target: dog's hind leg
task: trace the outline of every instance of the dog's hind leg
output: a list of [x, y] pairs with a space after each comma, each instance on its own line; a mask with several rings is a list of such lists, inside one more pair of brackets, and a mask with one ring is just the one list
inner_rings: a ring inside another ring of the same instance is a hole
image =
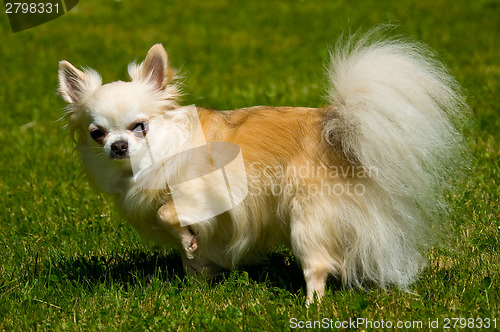
[[337, 273], [340, 265], [337, 259], [332, 254], [332, 239], [328, 236], [329, 232], [325, 229], [330, 221], [324, 213], [325, 209], [317, 206], [317, 202], [310, 200], [300, 201], [296, 199], [292, 202], [291, 229], [291, 244], [294, 254], [300, 262], [305, 277], [307, 292], [306, 301], [306, 305], [309, 305], [315, 301], [315, 297], [319, 302], [325, 293], [325, 285], [329, 275]]

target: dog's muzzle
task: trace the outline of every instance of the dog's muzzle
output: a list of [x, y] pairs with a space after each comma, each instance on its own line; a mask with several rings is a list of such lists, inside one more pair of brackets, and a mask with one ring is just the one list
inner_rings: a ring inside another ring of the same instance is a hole
[[118, 141], [111, 144], [111, 156], [109, 156], [113, 159], [122, 159], [129, 158], [129, 154], [128, 143], [125, 141]]

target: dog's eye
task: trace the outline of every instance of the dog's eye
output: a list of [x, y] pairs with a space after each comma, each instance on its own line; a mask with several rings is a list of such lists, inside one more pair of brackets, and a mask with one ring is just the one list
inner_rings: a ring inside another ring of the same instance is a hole
[[148, 126], [147, 122], [138, 122], [134, 124], [133, 129], [132, 129], [134, 133], [139, 134], [145, 135], [147, 131], [148, 127]]
[[90, 132], [90, 136], [93, 137], [91, 138], [97, 142], [102, 142], [103, 139], [104, 141], [105, 136], [106, 136], [104, 132], [98, 129], [95, 129]]

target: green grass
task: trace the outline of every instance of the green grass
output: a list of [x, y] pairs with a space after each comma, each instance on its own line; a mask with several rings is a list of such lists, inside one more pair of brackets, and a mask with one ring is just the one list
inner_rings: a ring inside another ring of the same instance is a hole
[[[5, 14], [0, 19], [0, 145], [0, 330], [184, 330], [189, 328], [215, 330], [277, 330], [289, 328], [291, 318], [305, 320], [366, 318], [375, 321], [439, 321], [442, 329], [444, 318], [496, 318], [500, 327], [500, 242], [500, 81], [500, 20], [500, 2], [493, 0], [469, 1], [426, 0], [422, 1], [268, 1], [191, 0], [177, 1], [107, 1], [85, 0], [65, 16], [27, 31], [12, 34]], [[304, 285], [300, 269], [291, 255], [284, 249], [272, 254], [269, 263], [255, 267], [243, 267], [218, 281], [198, 282], [183, 276], [178, 253], [150, 251], [143, 246], [135, 233], [109, 206], [105, 198], [90, 189], [81, 171], [70, 137], [59, 121], [64, 104], [57, 96], [57, 62], [62, 59], [99, 70], [106, 81], [126, 79], [126, 64], [133, 59], [142, 60], [151, 45], [161, 41], [169, 53], [172, 64], [184, 73], [185, 103], [225, 109], [262, 104], [320, 107], [324, 102], [323, 69], [328, 50], [340, 33], [365, 29], [380, 23], [392, 23], [398, 26], [394, 31], [424, 42], [437, 51], [464, 87], [475, 118], [463, 129], [473, 157], [468, 177], [455, 179], [456, 189], [448, 196], [451, 208], [450, 233], [444, 244], [428, 253], [429, 264], [409, 294], [398, 290], [344, 290], [332, 281], [320, 306], [304, 307]]]

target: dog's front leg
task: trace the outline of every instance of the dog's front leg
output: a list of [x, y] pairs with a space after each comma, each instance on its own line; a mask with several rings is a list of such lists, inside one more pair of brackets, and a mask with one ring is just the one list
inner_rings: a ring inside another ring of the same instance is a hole
[[193, 259], [193, 253], [197, 250], [198, 246], [193, 230], [188, 226], [182, 227], [178, 218], [173, 201], [171, 201], [161, 206], [157, 213], [158, 217], [162, 223], [167, 225], [168, 230], [179, 240], [182, 246], [182, 250], [184, 251], [185, 255], [189, 259]]

